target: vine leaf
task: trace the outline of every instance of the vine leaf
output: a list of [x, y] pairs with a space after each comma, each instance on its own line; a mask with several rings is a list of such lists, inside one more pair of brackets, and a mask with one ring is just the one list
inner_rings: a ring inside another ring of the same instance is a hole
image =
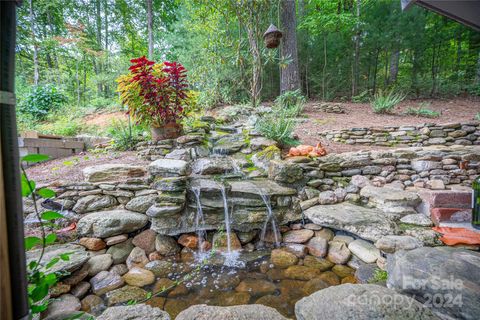
[[53, 198], [57, 195], [56, 194], [53, 190], [46, 188], [42, 188], [38, 190], [37, 191], [37, 192], [41, 197], [46, 199]]
[[42, 242], [41, 238], [33, 236], [28, 236], [30, 237], [25, 237], [25, 250], [27, 250], [27, 251], [31, 249], [35, 246], [41, 244]]
[[65, 217], [63, 215], [57, 212], [53, 211], [44, 211], [46, 212], [42, 213], [41, 218], [43, 220], [49, 221]]
[[45, 238], [45, 242], [47, 245], [50, 244], [54, 243], [57, 239], [57, 235], [55, 233], [52, 233], [48, 234]]
[[21, 185], [22, 195], [23, 197], [27, 197], [31, 194], [32, 190], [35, 190], [35, 186], [36, 186], [35, 182], [33, 181], [28, 180], [26, 176], [23, 174], [22, 173], [21, 180]]

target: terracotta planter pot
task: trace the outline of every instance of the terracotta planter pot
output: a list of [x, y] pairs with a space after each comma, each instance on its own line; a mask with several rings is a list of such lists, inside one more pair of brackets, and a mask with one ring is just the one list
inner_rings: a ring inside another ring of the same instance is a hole
[[178, 138], [180, 135], [182, 130], [182, 126], [179, 124], [175, 122], [171, 122], [167, 123], [161, 127], [151, 127], [151, 133], [153, 142], [154, 141], [158, 141], [167, 139], [171, 139]]

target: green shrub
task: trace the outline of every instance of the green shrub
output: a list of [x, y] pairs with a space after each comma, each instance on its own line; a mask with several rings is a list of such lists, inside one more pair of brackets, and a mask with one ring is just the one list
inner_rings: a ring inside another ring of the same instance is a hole
[[432, 118], [436, 118], [440, 116], [440, 112], [435, 111], [428, 108], [423, 104], [421, 104], [418, 108], [408, 107], [406, 111], [405, 110], [405, 114], [410, 115], [421, 117]]
[[256, 125], [256, 129], [265, 136], [276, 141], [285, 146], [295, 145], [299, 142], [292, 138], [293, 132], [296, 126], [296, 120], [292, 117], [289, 109], [278, 108], [274, 108], [273, 112], [267, 114], [263, 116], [258, 119]]
[[480, 122], [480, 112], [476, 114], [475, 119], [475, 120], [479, 120]]
[[48, 114], [52, 111], [58, 110], [67, 100], [66, 96], [62, 93], [58, 91], [56, 87], [52, 85], [45, 85], [36, 87], [29, 93], [19, 105], [19, 109], [21, 113], [29, 114], [36, 119], [42, 120], [46, 118]]
[[391, 113], [394, 107], [399, 103], [405, 99], [405, 95], [397, 93], [393, 93], [393, 90], [386, 94], [381, 91], [375, 94], [374, 98], [371, 102], [371, 107], [375, 113]]
[[357, 95], [352, 97], [352, 102], [357, 103], [366, 103], [370, 101], [371, 97], [371, 95], [370, 90], [365, 90]]
[[107, 129], [107, 135], [111, 137], [113, 141], [112, 147], [117, 150], [125, 151], [126, 150], [131, 150], [145, 135], [145, 131], [143, 127], [136, 125], [132, 124], [127, 121], [117, 120], [115, 118]]
[[300, 89], [293, 91], [286, 91], [281, 95], [277, 97], [275, 101], [275, 105], [279, 108], [285, 109], [289, 110], [289, 114], [292, 116], [298, 116], [301, 112], [306, 101], [305, 97], [302, 95]]

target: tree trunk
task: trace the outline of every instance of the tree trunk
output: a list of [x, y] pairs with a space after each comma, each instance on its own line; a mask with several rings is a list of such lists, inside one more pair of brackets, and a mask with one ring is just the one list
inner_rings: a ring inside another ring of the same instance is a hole
[[480, 85], [480, 50], [478, 54], [478, 55], [476, 71], [475, 83], [478, 85]]
[[[104, 0], [103, 3], [104, 9], [105, 29], [104, 27], [105, 34], [105, 38], [104, 42], [105, 42], [104, 48], [105, 52], [105, 61], [104, 68], [105, 72], [108, 72], [109, 68], [109, 30], [108, 9], [108, 0]], [[108, 97], [110, 93], [109, 87], [108, 83], [105, 83], [104, 87], [104, 91], [105, 97]]]
[[[97, 46], [98, 50], [102, 50], [102, 46], [101, 27], [101, 11], [100, 0], [96, 0], [95, 4], [96, 26], [96, 36]], [[100, 61], [94, 65], [94, 67], [96, 75], [99, 75], [102, 71], [102, 66]], [[101, 82], [97, 82], [97, 85], [98, 95], [102, 95], [101, 94], [103, 90], [102, 84]], [[98, 77], [97, 80], [98, 81]]]
[[33, 9], [33, 0], [29, 0], [29, 15], [31, 27], [31, 33], [33, 45], [33, 53], [34, 75], [34, 85], [37, 86], [39, 81], [39, 72], [38, 51], [38, 46], [36, 38], [35, 25], [35, 19]]
[[399, 63], [400, 53], [399, 49], [396, 49], [392, 54], [390, 57], [390, 71], [388, 80], [388, 84], [392, 84], [392, 83], [396, 82], [397, 77], [398, 73]]
[[360, 16], [361, 0], [357, 0], [356, 3], [356, 16], [357, 20], [356, 27], [356, 33], [354, 39], [354, 63], [353, 67], [352, 88], [352, 96], [356, 96], [358, 93], [359, 74], [360, 74], [359, 68], [360, 52], [360, 37], [361, 33], [360, 28]]
[[147, 6], [147, 20], [148, 40], [148, 56], [149, 60], [153, 60], [153, 52], [154, 48], [153, 43], [153, 17], [152, 4], [152, 0], [146, 0]]
[[380, 52], [380, 49], [376, 49], [375, 62], [374, 66], [373, 79], [373, 84], [372, 88], [373, 94], [374, 96], [376, 92], [377, 81], [378, 63], [379, 56]]
[[280, 89], [281, 93], [288, 91], [296, 90], [300, 88], [300, 83], [298, 63], [297, 37], [296, 34], [296, 5], [295, 1], [289, 0], [281, 0], [281, 25], [283, 36], [281, 50], [281, 56], [282, 60], [290, 60], [290, 63], [286, 67], [281, 69]]

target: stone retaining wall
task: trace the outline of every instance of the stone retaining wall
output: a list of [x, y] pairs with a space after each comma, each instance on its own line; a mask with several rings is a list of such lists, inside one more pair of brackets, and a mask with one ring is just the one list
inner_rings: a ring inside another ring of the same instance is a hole
[[353, 145], [356, 144], [386, 146], [392, 147], [395, 146], [407, 146], [452, 145], [480, 145], [480, 123], [476, 121], [464, 123], [456, 123], [440, 125], [430, 123], [414, 126], [392, 126], [380, 127], [356, 128], [328, 131], [319, 134], [329, 140]]

